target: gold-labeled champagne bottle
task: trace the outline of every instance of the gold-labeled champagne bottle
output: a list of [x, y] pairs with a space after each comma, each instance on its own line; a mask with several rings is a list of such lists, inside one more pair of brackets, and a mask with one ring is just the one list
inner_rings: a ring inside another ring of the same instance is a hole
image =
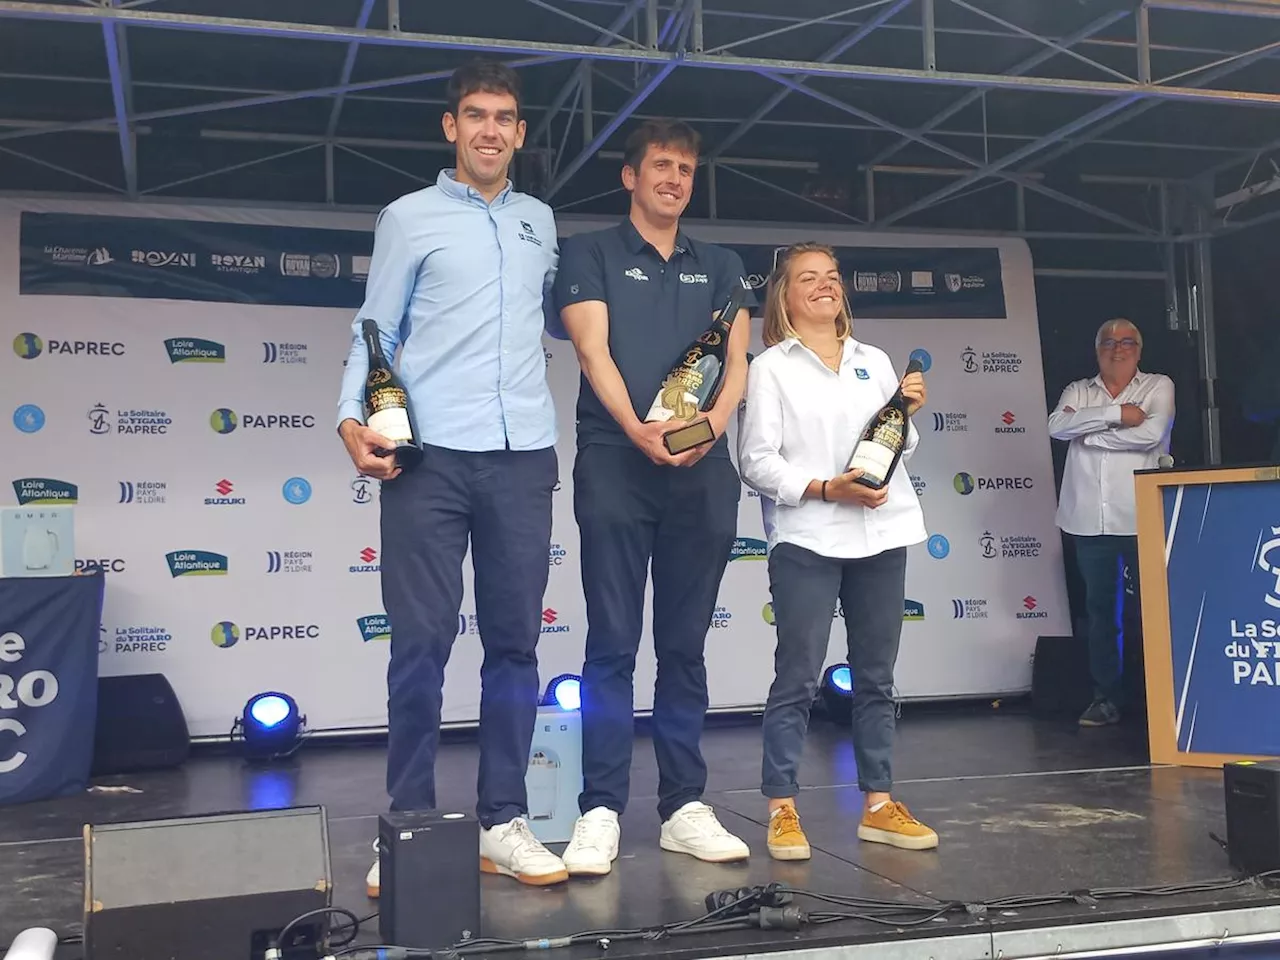
[[728, 343], [733, 324], [742, 305], [748, 289], [741, 279], [708, 329], [687, 346], [665, 377], [645, 417], [645, 422], [679, 420], [689, 422], [689, 426], [667, 433], [663, 441], [673, 455], [714, 440], [714, 433], [705, 418], [693, 419], [714, 406], [723, 386]]
[[364, 389], [364, 406], [367, 426], [395, 444], [392, 450], [375, 450], [378, 456], [395, 456], [397, 466], [404, 470], [412, 469], [422, 460], [423, 452], [414, 429], [407, 392], [384, 355], [376, 322], [366, 318], [361, 325], [368, 356], [368, 368]]
[[[881, 407], [864, 428], [845, 470], [860, 468], [864, 473], [853, 482], [878, 490], [886, 485], [900, 460], [909, 435], [909, 421], [908, 404], [900, 385], [893, 396]], [[912, 358], [906, 370], [906, 375], [923, 371], [923, 367], [919, 360]]]

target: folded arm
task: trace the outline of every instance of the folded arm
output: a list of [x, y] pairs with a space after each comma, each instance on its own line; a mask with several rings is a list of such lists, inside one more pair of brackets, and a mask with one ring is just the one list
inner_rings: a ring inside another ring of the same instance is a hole
[[1142, 423], [1132, 427], [1125, 427], [1087, 435], [1082, 442], [1087, 446], [1109, 450], [1145, 451], [1159, 448], [1166, 443], [1174, 417], [1175, 408], [1173, 383], [1166, 379], [1157, 386], [1140, 406], [1146, 416]]
[[750, 486], [779, 505], [798, 506], [815, 483], [820, 489], [820, 482], [788, 462], [781, 453], [783, 426], [782, 404], [777, 385], [772, 376], [753, 364], [748, 369], [747, 399], [738, 437], [738, 451], [739, 467], [743, 480]]
[[1098, 406], [1082, 406], [1081, 391], [1072, 383], [1063, 392], [1057, 406], [1049, 415], [1048, 426], [1050, 436], [1055, 439], [1067, 441], [1113, 428], [1121, 423], [1121, 405], [1117, 403]]

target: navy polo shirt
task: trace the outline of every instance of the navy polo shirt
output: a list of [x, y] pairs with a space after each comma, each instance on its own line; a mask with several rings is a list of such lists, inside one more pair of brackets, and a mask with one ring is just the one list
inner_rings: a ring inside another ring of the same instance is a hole
[[[695, 240], [680, 230], [671, 259], [666, 261], [627, 218], [614, 227], [563, 238], [554, 292], [556, 311], [575, 303], [597, 300], [607, 303], [609, 318], [609, 350], [626, 386], [637, 417], [643, 419], [669, 371], [688, 345], [708, 328], [716, 312], [724, 306], [735, 286], [741, 284], [744, 270], [740, 255], [726, 248]], [[577, 444], [580, 449], [592, 443], [632, 445], [628, 438], [597, 396], [583, 373], [577, 406]], [[707, 455], [729, 456], [726, 437], [721, 436]], [[750, 308], [756, 304], [750, 292], [744, 305]]]

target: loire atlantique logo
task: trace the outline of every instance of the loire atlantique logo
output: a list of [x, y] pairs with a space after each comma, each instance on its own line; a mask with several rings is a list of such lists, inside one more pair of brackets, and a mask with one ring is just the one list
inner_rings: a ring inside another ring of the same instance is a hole
[[197, 338], [172, 338], [164, 340], [164, 345], [171, 363], [226, 363], [226, 345], [210, 340]]
[[730, 561], [745, 560], [766, 560], [767, 544], [764, 540], [753, 538], [740, 538], [735, 539], [731, 547]]
[[910, 599], [904, 599], [904, 606], [903, 621], [921, 621], [925, 619], [925, 608], [922, 602]]
[[386, 614], [372, 614], [358, 618], [357, 623], [363, 642], [390, 640], [391, 630], [389, 619]]
[[73, 504], [78, 503], [78, 489], [76, 485], [64, 481], [48, 478], [23, 478], [13, 481], [12, 485], [19, 504], [23, 506], [34, 505]]
[[167, 553], [166, 558], [172, 577], [191, 576], [227, 575], [229, 571], [229, 564], [227, 556], [213, 552], [200, 550], [181, 550]]

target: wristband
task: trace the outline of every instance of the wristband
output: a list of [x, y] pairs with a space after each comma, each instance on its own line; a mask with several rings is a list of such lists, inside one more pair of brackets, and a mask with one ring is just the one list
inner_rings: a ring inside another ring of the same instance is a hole
[[822, 481], [821, 494], [821, 498], [823, 502], [829, 502], [827, 496], [827, 488], [828, 480]]

